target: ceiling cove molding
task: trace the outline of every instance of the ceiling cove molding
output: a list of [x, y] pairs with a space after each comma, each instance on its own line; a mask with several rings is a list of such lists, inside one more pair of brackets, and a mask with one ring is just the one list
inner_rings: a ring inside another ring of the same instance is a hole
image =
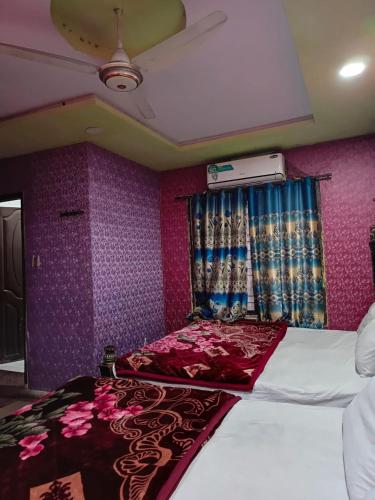
[[0, 118], [0, 127], [5, 126], [14, 120], [19, 120], [31, 116], [35, 116], [39, 114], [44, 114], [48, 112], [55, 111], [63, 108], [67, 106], [69, 108], [79, 105], [83, 102], [91, 101], [95, 103], [96, 96], [89, 94], [91, 95], [80, 96], [75, 98], [71, 98], [52, 103], [44, 106], [29, 109], [23, 112], [13, 114]]
[[249, 128], [236, 130], [225, 133], [201, 138], [190, 141], [183, 141], [176, 143], [180, 146], [190, 146], [203, 143], [239, 136], [273, 128], [304, 122], [314, 122], [314, 117], [311, 113], [310, 115], [308, 115], [278, 122]]
[[[118, 110], [113, 106], [102, 99], [92, 94], [67, 99], [20, 113], [8, 116], [0, 119], [0, 129], [8, 124], [12, 122], [21, 122], [31, 117], [36, 118], [43, 115], [61, 111], [72, 110], [77, 107], [79, 108], [84, 104], [92, 104], [106, 110], [110, 113], [126, 121], [133, 127], [137, 128], [147, 134], [153, 136], [158, 140], [163, 142], [169, 147], [173, 147], [182, 151], [187, 147], [209, 143], [256, 132], [273, 128], [285, 126], [302, 122], [314, 122], [314, 115], [309, 115], [279, 122], [250, 128], [237, 130], [213, 136], [206, 137], [190, 141], [185, 141], [177, 142], [155, 130], [151, 127], [144, 124], [128, 114]], [[0, 156], [2, 156], [2, 152], [0, 148]], [[91, 139], [87, 136], [87, 140]]]
[[[8, 158], [84, 142], [91, 143], [157, 171], [169, 170], [267, 151], [285, 149], [298, 146], [374, 133], [373, 125], [353, 134], [352, 130], [346, 129], [323, 135], [319, 135], [315, 122], [306, 116], [307, 120], [288, 123], [236, 135], [217, 138], [191, 144], [177, 144], [91, 94], [59, 102], [37, 109], [4, 119], [0, 121], [0, 158]], [[100, 135], [91, 136], [85, 132], [88, 127], [97, 127], [104, 130]]]

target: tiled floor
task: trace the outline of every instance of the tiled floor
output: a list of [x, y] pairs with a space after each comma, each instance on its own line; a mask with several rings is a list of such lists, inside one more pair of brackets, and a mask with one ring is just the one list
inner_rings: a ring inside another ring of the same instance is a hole
[[0, 418], [11, 414], [19, 408], [38, 399], [46, 393], [43, 391], [29, 390], [25, 384], [24, 370], [25, 366], [24, 360], [20, 360], [15, 362], [3, 363], [0, 364]]
[[2, 370], [20, 373], [24, 373], [25, 369], [25, 365], [24, 360], [20, 360], [16, 361], [7, 363], [1, 363], [0, 366], [0, 370]]
[[47, 393], [44, 391], [40, 391], [32, 390], [28, 389], [25, 385], [0, 385], [0, 418], [1, 418], [12, 413], [19, 408], [27, 404], [32, 403], [37, 400], [44, 396]]
[[20, 400], [8, 400], [8, 402], [5, 406], [1, 406], [0, 409], [0, 418], [2, 418], [9, 415], [13, 413], [18, 409], [27, 404], [31, 402], [30, 401]]
[[0, 387], [3, 386], [24, 386], [25, 384], [25, 380], [24, 373], [19, 372], [15, 372], [3, 370], [0, 369]]

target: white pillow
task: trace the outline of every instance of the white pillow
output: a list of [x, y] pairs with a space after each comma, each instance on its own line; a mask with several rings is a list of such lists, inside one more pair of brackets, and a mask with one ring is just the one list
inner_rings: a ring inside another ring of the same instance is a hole
[[375, 303], [373, 303], [369, 308], [368, 312], [365, 315], [361, 321], [358, 327], [357, 331], [358, 335], [360, 335], [366, 326], [374, 319], [375, 319]]
[[355, 351], [355, 363], [356, 369], [359, 374], [364, 377], [368, 377], [375, 376], [375, 319], [373, 319], [362, 331], [360, 335], [357, 336]]
[[348, 492], [350, 500], [373, 500], [375, 497], [375, 380], [373, 377], [363, 390], [358, 394], [344, 411], [343, 420], [343, 443], [345, 474]]

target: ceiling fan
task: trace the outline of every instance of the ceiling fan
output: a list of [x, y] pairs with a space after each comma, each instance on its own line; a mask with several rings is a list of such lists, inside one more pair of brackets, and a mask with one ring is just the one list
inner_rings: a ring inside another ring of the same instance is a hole
[[139, 87], [143, 81], [145, 72], [160, 69], [183, 57], [186, 53], [201, 43], [217, 28], [228, 19], [223, 11], [215, 11], [191, 25], [182, 31], [142, 53], [130, 60], [123, 47], [121, 21], [123, 11], [119, 8], [115, 8], [114, 13], [116, 17], [117, 37], [117, 46], [110, 61], [98, 66], [94, 64], [64, 56], [38, 50], [0, 42], [0, 53], [37, 62], [44, 63], [89, 74], [98, 74], [100, 79], [109, 89], [120, 92], [136, 91], [131, 95], [141, 115], [146, 119], [155, 118], [155, 113]]

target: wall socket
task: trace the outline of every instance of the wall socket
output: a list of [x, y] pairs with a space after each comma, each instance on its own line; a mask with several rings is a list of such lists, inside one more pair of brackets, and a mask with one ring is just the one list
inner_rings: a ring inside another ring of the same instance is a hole
[[41, 266], [41, 262], [40, 255], [38, 254], [33, 254], [32, 257], [32, 268], [40, 268]]

